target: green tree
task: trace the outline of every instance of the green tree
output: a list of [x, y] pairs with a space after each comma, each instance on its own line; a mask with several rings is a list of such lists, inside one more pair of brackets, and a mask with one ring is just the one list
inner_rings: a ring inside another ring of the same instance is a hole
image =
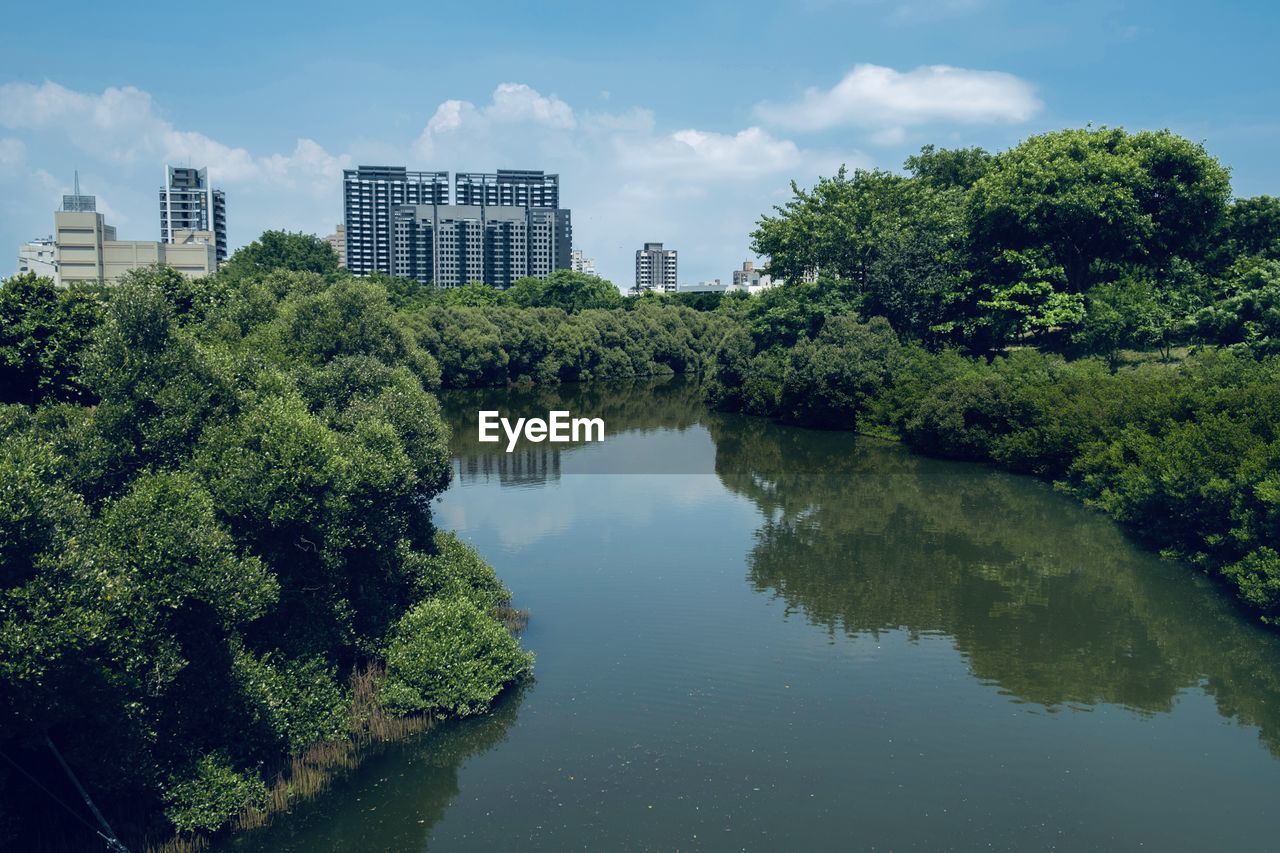
[[982, 148], [976, 147], [956, 149], [937, 149], [932, 143], [923, 146], [918, 154], [909, 156], [903, 166], [913, 177], [938, 189], [968, 189], [993, 168], [996, 158]]
[[324, 276], [338, 271], [338, 258], [331, 245], [322, 238], [300, 232], [266, 231], [255, 241], [235, 252], [219, 270], [226, 278], [239, 279], [278, 270], [316, 273]]
[[406, 614], [393, 631], [387, 653], [387, 680], [381, 698], [387, 707], [400, 713], [411, 712], [444, 713], [466, 715], [484, 712], [503, 687], [527, 673], [532, 663], [532, 656], [522, 650], [505, 627], [466, 598], [432, 598], [416, 606]]
[[514, 283], [508, 293], [513, 303], [526, 307], [554, 307], [573, 313], [594, 308], [616, 308], [622, 306], [623, 298], [617, 287], [607, 280], [591, 275], [560, 269], [543, 278], [525, 277]]
[[994, 168], [974, 184], [970, 206], [970, 223], [979, 251], [992, 255], [1008, 250], [1041, 252], [1064, 271], [1066, 289], [1072, 293], [1084, 293], [1096, 282], [1101, 264], [1142, 263], [1161, 271], [1175, 254], [1197, 260], [1222, 217], [1230, 192], [1228, 171], [1198, 145], [1167, 131], [1130, 134], [1119, 128], [1062, 130], [1036, 136], [998, 157]]
[[92, 332], [101, 318], [101, 304], [97, 290], [80, 287], [59, 290], [50, 279], [27, 273], [0, 281], [0, 402], [14, 402], [34, 405], [46, 400], [80, 401], [90, 399], [82, 383], [81, 362]]

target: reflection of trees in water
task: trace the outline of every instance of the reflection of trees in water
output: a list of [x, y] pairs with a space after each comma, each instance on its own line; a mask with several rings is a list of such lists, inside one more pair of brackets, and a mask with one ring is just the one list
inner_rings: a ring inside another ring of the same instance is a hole
[[425, 849], [432, 829], [443, 817], [460, 791], [458, 773], [468, 760], [502, 744], [515, 722], [523, 695], [531, 683], [526, 682], [502, 695], [488, 714], [443, 724], [440, 728], [399, 743], [389, 744], [367, 759], [355, 774], [313, 803], [303, 804], [295, 814], [278, 818], [273, 825], [231, 838], [227, 848], [238, 851], [374, 850]]
[[550, 410], [568, 410], [575, 417], [604, 418], [608, 435], [664, 429], [686, 429], [698, 423], [707, 414], [699, 384], [679, 377], [662, 379], [588, 383], [526, 389], [475, 389], [444, 392], [441, 396], [445, 416], [452, 433], [451, 448], [458, 465], [459, 477], [463, 483], [497, 478], [502, 485], [533, 486], [560, 479], [562, 454], [586, 442], [530, 444], [522, 441], [511, 454], [506, 452], [506, 436], [498, 443], [480, 443], [477, 435], [477, 412], [482, 409], [497, 410], [511, 421], [523, 417], [546, 417]]
[[1004, 474], [983, 466], [939, 462], [910, 454], [899, 446], [857, 439], [848, 434], [805, 431], [748, 418], [714, 416], [707, 421], [717, 447], [716, 470], [726, 487], [753, 500], [765, 514], [750, 560], [749, 580], [757, 590], [773, 593], [818, 625], [852, 634], [902, 628], [914, 633], [938, 632], [951, 636], [979, 678], [992, 681], [1019, 699], [1044, 705], [1112, 703], [1149, 713], [1170, 710], [1178, 691], [1203, 682], [1224, 715], [1260, 727], [1264, 741], [1280, 755], [1280, 639], [1250, 622], [1185, 566], [1162, 562], [1132, 546], [1115, 525], [1033, 480]]

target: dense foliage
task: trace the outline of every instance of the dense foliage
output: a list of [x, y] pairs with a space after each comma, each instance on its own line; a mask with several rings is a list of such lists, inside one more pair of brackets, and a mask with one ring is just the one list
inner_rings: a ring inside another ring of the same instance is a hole
[[[432, 526], [427, 506], [448, 480], [446, 431], [431, 390], [702, 373], [715, 406], [807, 425], [889, 434], [928, 454], [991, 461], [1052, 479], [1166, 551], [1209, 571], [1266, 620], [1280, 623], [1280, 210], [1276, 198], [1231, 199], [1227, 171], [1199, 145], [1171, 134], [1088, 128], [1035, 136], [1005, 153], [925, 148], [899, 173], [841, 170], [761, 219], [753, 243], [785, 285], [754, 294], [622, 297], [608, 281], [563, 271], [500, 291], [480, 283], [444, 290], [382, 275], [357, 280], [340, 271], [327, 244], [304, 235], [269, 232], [199, 282], [165, 269], [141, 271], [116, 288], [60, 290], [30, 275], [0, 284], [0, 751], [66, 794], [43, 738], [53, 738], [92, 790], [116, 809], [162, 810], [177, 829], [213, 828], [264, 796], [263, 782], [289, 753], [348, 732], [356, 721], [348, 674], [373, 664], [384, 709], [392, 713], [473, 714], [529, 668], [529, 660], [494, 618], [510, 595], [474, 551]], [[48, 804], [2, 764], [0, 786], [24, 805], [0, 826], [2, 841], [47, 815]]]
[[267, 234], [212, 278], [193, 282], [167, 269], [145, 270], [104, 291], [58, 290], [47, 280], [17, 276], [0, 287], [0, 625], [0, 750], [23, 770], [0, 764], [6, 808], [0, 826], [0, 845], [59, 847], [71, 843], [65, 815], [25, 774], [70, 803], [79, 802], [46, 746], [47, 736], [122, 832], [216, 829], [248, 806], [260, 805], [283, 759], [315, 743], [349, 736], [358, 725], [348, 676], [389, 666], [392, 674], [375, 686], [385, 713], [476, 713], [529, 668], [529, 661], [498, 617], [510, 594], [472, 549], [432, 525], [428, 504], [448, 480], [447, 430], [430, 390], [440, 385], [440, 368], [378, 284], [355, 282], [323, 261], [329, 248], [313, 238]]

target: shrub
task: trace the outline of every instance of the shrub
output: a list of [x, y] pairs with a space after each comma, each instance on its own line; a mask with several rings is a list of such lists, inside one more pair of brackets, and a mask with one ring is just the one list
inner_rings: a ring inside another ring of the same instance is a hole
[[431, 598], [410, 610], [394, 628], [387, 652], [387, 676], [381, 699], [386, 708], [395, 713], [418, 712], [465, 715], [483, 712], [504, 687], [529, 671], [533, 660], [501, 624], [466, 598]]
[[165, 814], [177, 829], [184, 831], [216, 829], [248, 806], [261, 807], [265, 804], [267, 793], [266, 785], [255, 771], [236, 771], [222, 753], [211, 753], [197, 761], [192, 777], [171, 785], [165, 796], [167, 804]]

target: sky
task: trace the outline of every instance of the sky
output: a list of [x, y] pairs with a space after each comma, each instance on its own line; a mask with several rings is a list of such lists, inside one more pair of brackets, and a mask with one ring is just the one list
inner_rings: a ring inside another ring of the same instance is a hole
[[230, 244], [245, 245], [267, 228], [328, 234], [341, 219], [341, 171], [364, 163], [456, 172], [539, 168], [561, 175], [561, 204], [572, 209], [575, 242], [608, 278], [625, 288], [632, 284], [636, 248], [656, 240], [678, 250], [681, 283], [728, 278], [752, 254], [750, 234], [758, 218], [789, 198], [792, 179], [804, 187], [840, 167], [896, 169], [923, 144], [1005, 149], [1038, 132], [1087, 124], [1170, 129], [1203, 143], [1232, 170], [1236, 195], [1280, 194], [1280, 4], [981, 0], [794, 0], [790, 2], [482, 3], [291, 4], [226, 2], [202, 5], [69, 3], [59, 5], [57, 26], [37, 15], [0, 50], [0, 242], [15, 263], [19, 244], [52, 231], [52, 216], [78, 168], [81, 184], [123, 239], [159, 239], [158, 192], [166, 164], [204, 166], [226, 195]]

